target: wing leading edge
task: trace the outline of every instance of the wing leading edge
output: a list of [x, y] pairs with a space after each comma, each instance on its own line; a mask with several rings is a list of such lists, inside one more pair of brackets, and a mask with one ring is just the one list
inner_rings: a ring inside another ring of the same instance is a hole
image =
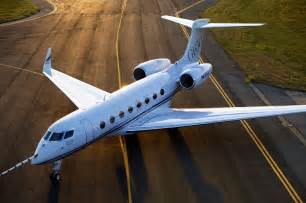
[[306, 105], [291, 105], [289, 106], [274, 106], [252, 107], [233, 107], [219, 108], [187, 109], [170, 109], [160, 114], [153, 117], [146, 121], [141, 124], [135, 124], [127, 127], [126, 132], [133, 133], [139, 131], [143, 131], [159, 129], [171, 128], [191, 126], [222, 122], [249, 119], [263, 117], [274, 116], [293, 113], [306, 112]]
[[49, 48], [46, 56], [45, 61], [43, 68], [43, 74], [47, 77], [66, 95], [78, 108], [82, 109], [86, 109], [91, 106], [99, 102], [102, 102], [111, 94], [109, 93], [72, 77], [54, 69], [52, 69], [51, 60], [51, 48]]

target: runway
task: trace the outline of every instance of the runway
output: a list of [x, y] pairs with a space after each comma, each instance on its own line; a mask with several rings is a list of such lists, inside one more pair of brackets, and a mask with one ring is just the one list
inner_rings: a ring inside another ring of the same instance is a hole
[[[110, 92], [132, 82], [132, 70], [138, 63], [155, 58], [169, 58], [173, 62], [182, 55], [187, 42], [181, 28], [176, 24], [162, 20], [160, 16], [165, 14], [172, 15], [197, 1], [183, 0], [115, 0], [111, 1], [99, 0], [54, 0], [58, 10], [51, 15], [36, 20], [0, 28], [0, 63], [28, 70], [24, 71], [0, 64], [0, 110], [1, 114], [0, 131], [0, 168], [4, 170], [27, 157], [32, 155], [39, 140], [50, 124], [76, 108], [47, 78], [35, 73], [40, 73], [47, 48], [53, 47], [53, 65], [56, 69]], [[287, 189], [256, 144], [252, 140], [239, 121], [220, 124], [140, 133], [122, 138], [121, 143], [118, 137], [103, 139], [64, 160], [62, 170], [63, 179], [59, 184], [49, 181], [50, 166], [26, 166], [0, 178], [0, 192], [1, 202], [274, 202], [299, 202], [298, 198]], [[207, 81], [204, 85], [191, 91], [180, 92], [173, 101], [173, 107], [218, 107], [229, 106], [224, 97], [211, 81]], [[298, 180], [290, 175], [289, 181], [299, 197], [304, 195]], [[283, 160], [268, 140], [263, 141], [271, 156], [277, 160]], [[287, 164], [276, 162], [280, 169]]]

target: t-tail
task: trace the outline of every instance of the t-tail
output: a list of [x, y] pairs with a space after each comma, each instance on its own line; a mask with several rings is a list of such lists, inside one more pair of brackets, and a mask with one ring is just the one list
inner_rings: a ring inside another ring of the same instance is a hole
[[190, 64], [198, 62], [200, 57], [201, 51], [202, 41], [203, 37], [202, 33], [202, 29], [213, 28], [219, 28], [240, 27], [244, 27], [261, 26], [265, 24], [259, 23], [209, 23], [209, 19], [205, 19], [191, 20], [181, 18], [170, 16], [162, 16], [163, 19], [166, 19], [177, 23], [188, 27], [192, 29], [190, 38], [189, 39], [188, 44], [183, 56], [178, 62], [178, 63], [185, 64]]

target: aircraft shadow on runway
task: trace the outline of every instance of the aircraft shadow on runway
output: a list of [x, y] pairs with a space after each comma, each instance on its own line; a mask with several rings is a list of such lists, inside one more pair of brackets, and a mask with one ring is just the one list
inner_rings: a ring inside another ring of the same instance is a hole
[[173, 128], [168, 130], [170, 138], [178, 158], [180, 161], [181, 166], [189, 183], [197, 198], [198, 202], [208, 201], [209, 202], [224, 202], [222, 194], [218, 190], [206, 180], [204, 178], [196, 165], [196, 163], [193, 158], [192, 154], [189, 149], [186, 143], [182, 134], [177, 128]]
[[126, 140], [127, 151], [129, 159], [129, 162], [130, 166], [133, 185], [132, 192], [133, 190], [133, 200], [136, 202], [144, 202], [146, 197], [146, 193], [148, 192], [148, 177], [147, 172], [145, 166], [143, 154], [140, 146], [139, 139], [137, 134], [132, 134], [134, 135], [129, 135]]
[[58, 203], [59, 201], [59, 196], [60, 186], [60, 182], [50, 178], [50, 189], [48, 195], [48, 203]]

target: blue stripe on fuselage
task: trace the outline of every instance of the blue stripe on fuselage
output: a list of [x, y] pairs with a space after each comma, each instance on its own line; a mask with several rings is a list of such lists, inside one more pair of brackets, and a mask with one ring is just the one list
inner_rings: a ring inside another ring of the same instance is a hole
[[115, 131], [123, 128], [127, 126], [126, 125], [133, 121], [134, 121], [140, 117], [141, 116], [152, 111], [163, 104], [164, 104], [170, 100], [178, 91], [180, 88], [181, 87], [177, 87], [169, 96], [154, 105], [150, 108], [142, 112], [133, 118], [124, 122], [123, 122], [119, 125], [102, 134], [96, 138], [89, 142], [83, 145], [82, 146], [71, 151], [54, 158], [44, 162], [38, 164], [37, 165], [50, 163], [64, 158], [75, 152], [80, 150], [91, 144], [97, 140], [102, 138], [111, 133], [115, 132]]

